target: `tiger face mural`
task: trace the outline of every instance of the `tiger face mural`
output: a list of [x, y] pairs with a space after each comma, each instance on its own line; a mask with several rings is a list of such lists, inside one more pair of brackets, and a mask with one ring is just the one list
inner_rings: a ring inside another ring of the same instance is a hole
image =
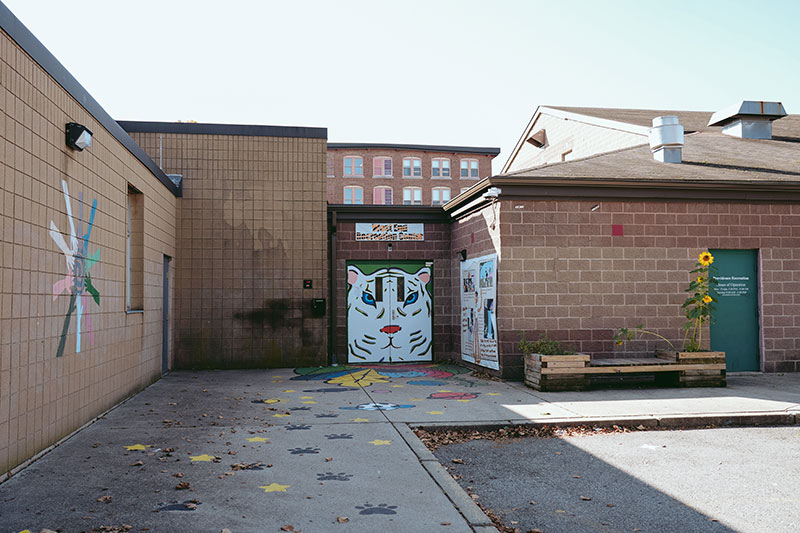
[[412, 362], [432, 360], [432, 318], [433, 304], [427, 286], [431, 280], [431, 270], [427, 265], [411, 273], [398, 267], [379, 268], [367, 275], [360, 267], [351, 263], [348, 267], [347, 313], [348, 335], [348, 361], [352, 363], [377, 362]]

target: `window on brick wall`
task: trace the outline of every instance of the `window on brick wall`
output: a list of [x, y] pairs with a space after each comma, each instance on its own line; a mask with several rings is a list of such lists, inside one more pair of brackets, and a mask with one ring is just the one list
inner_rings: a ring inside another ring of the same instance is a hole
[[403, 158], [403, 177], [422, 177], [421, 166], [421, 159], [417, 158]]
[[329, 155], [327, 158], [327, 177], [335, 177], [334, 164], [334, 159], [333, 155]]
[[349, 156], [344, 158], [344, 175], [349, 177], [354, 176], [363, 176], [363, 158], [355, 156]]
[[126, 249], [126, 311], [143, 311], [144, 283], [144, 248], [143, 243], [144, 195], [132, 185], [128, 184], [126, 224], [127, 228]]
[[392, 159], [389, 157], [382, 157], [373, 157], [373, 177], [392, 177]]
[[407, 187], [403, 189], [403, 203], [406, 205], [422, 205], [422, 189], [419, 187]]
[[359, 186], [345, 186], [344, 189], [344, 204], [363, 204], [363, 188]]
[[442, 205], [450, 200], [450, 189], [443, 187], [434, 187], [432, 190], [432, 205]]
[[434, 158], [432, 161], [431, 177], [436, 178], [450, 178], [450, 160], [445, 158]]
[[462, 159], [460, 162], [460, 178], [479, 178], [478, 164], [478, 160], [472, 159]]
[[392, 196], [393, 191], [391, 187], [386, 187], [382, 186], [380, 187], [375, 187], [373, 190], [373, 203], [379, 205], [390, 205], [394, 202]]

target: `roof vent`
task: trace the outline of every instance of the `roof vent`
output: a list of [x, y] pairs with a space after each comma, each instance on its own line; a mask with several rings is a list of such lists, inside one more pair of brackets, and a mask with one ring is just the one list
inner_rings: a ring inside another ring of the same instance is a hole
[[546, 133], [545, 129], [540, 129], [525, 141], [538, 148], [543, 147], [546, 143], [547, 139], [546, 137]]
[[739, 138], [760, 139], [772, 139], [772, 121], [788, 115], [781, 102], [748, 101], [741, 101], [714, 113], [707, 126], [722, 126], [722, 133]]
[[684, 142], [684, 130], [683, 126], [679, 124], [679, 120], [677, 116], [663, 116], [654, 118], [652, 122], [653, 127], [649, 131], [649, 141], [651, 150], [656, 161], [668, 163], [681, 163], [682, 159], [682, 149]]

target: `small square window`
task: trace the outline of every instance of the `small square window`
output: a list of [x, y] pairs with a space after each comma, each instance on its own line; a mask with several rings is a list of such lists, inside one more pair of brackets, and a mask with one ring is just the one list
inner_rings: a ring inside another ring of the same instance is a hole
[[443, 188], [437, 187], [432, 189], [432, 205], [442, 205], [450, 201], [450, 188]]
[[405, 158], [403, 161], [403, 177], [422, 177], [421, 168], [421, 159], [417, 158]]
[[403, 189], [403, 203], [406, 205], [422, 205], [422, 189], [417, 187], [408, 187]]
[[344, 176], [363, 176], [363, 158], [350, 156], [344, 158]]
[[390, 205], [393, 203], [392, 192], [392, 187], [376, 187], [373, 191], [373, 203], [377, 205]]
[[460, 176], [463, 178], [479, 178], [479, 172], [478, 161], [473, 159], [463, 159], [460, 163]]
[[349, 186], [344, 188], [344, 204], [363, 204], [363, 188], [356, 186]]
[[449, 159], [441, 158], [433, 158], [432, 161], [432, 177], [437, 178], [435, 177], [450, 178], [450, 163]]
[[373, 160], [373, 177], [392, 177], [392, 159], [389, 157], [375, 157]]

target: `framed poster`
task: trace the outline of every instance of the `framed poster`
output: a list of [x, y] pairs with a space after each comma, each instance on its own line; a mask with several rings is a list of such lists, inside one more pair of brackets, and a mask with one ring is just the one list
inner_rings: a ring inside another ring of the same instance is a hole
[[460, 277], [461, 307], [461, 356], [462, 360], [497, 370], [499, 366], [497, 340], [496, 298], [497, 262], [497, 254], [490, 254], [481, 257], [473, 258], [461, 262]]

